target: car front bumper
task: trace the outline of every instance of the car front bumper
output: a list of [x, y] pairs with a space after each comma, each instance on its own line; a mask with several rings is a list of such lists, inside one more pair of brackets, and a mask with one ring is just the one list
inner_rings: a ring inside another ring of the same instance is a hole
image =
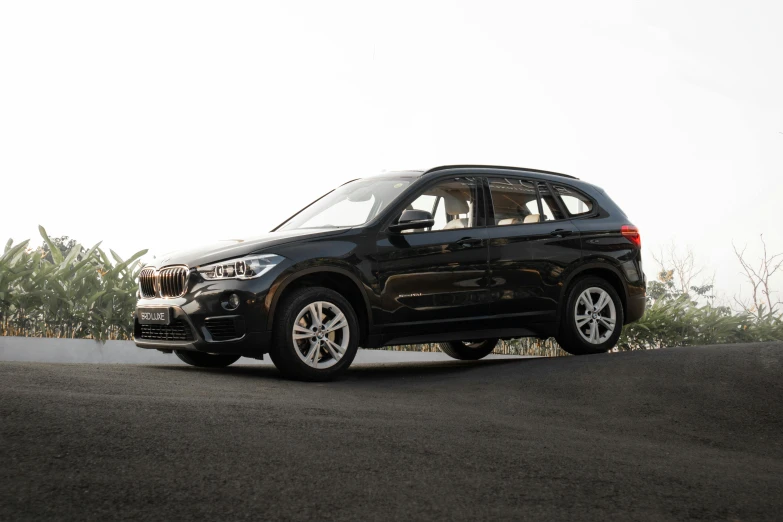
[[206, 323], [197, 326], [191, 318], [177, 306], [169, 306], [171, 320], [182, 323], [187, 332], [187, 339], [162, 338], [167, 334], [160, 335], [155, 338], [145, 337], [142, 331], [142, 326], [134, 316], [134, 341], [137, 347], [165, 351], [177, 350], [194, 351], [222, 354], [240, 354], [247, 357], [260, 358], [268, 351], [271, 335], [269, 331], [245, 331], [243, 317], [234, 315], [221, 317], [224, 322], [234, 322], [236, 334], [224, 339], [215, 339]]
[[[176, 298], [142, 298], [137, 303], [137, 310], [134, 314], [134, 342], [138, 347], [165, 351], [181, 350], [223, 354], [240, 354], [247, 357], [262, 358], [270, 346], [271, 333], [267, 328], [267, 315], [264, 301], [268, 292], [268, 286], [265, 282], [256, 280], [248, 281], [224, 280], [220, 281], [202, 281], [192, 286], [184, 296]], [[149, 309], [168, 308], [170, 321], [168, 325], [144, 325], [139, 322], [139, 308]], [[239, 297], [239, 307], [233, 310], [228, 309], [226, 304], [231, 293]]]

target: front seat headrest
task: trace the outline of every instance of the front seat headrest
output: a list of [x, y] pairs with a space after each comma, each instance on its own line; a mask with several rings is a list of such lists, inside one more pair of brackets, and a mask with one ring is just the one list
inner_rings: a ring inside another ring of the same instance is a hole
[[467, 214], [470, 212], [469, 203], [450, 194], [446, 194], [444, 197], [445, 210], [447, 214], [454, 216], [462, 214]]

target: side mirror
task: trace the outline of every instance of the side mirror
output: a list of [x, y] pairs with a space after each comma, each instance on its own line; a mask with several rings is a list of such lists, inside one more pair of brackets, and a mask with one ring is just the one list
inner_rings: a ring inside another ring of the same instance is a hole
[[389, 227], [390, 231], [395, 232], [401, 232], [407, 230], [430, 228], [434, 226], [435, 222], [431, 213], [427, 211], [408, 209], [403, 212], [397, 223], [393, 224]]

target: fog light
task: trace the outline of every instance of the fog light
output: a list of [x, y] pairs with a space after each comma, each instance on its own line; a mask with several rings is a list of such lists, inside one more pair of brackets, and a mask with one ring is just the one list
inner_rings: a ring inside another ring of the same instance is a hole
[[240, 299], [238, 295], [236, 294], [231, 294], [228, 298], [226, 305], [226, 308], [230, 310], [234, 310], [238, 308], [240, 304]]

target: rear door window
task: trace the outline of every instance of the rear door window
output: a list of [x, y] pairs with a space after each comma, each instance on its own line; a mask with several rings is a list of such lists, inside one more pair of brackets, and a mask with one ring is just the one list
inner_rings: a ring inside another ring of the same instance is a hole
[[527, 224], [540, 222], [540, 214], [535, 184], [529, 181], [513, 178], [489, 178], [490, 191], [494, 212], [494, 225], [499, 226]]
[[529, 224], [567, 219], [561, 206], [545, 182], [537, 182], [514, 178], [489, 178], [490, 193], [494, 212], [494, 226]]

